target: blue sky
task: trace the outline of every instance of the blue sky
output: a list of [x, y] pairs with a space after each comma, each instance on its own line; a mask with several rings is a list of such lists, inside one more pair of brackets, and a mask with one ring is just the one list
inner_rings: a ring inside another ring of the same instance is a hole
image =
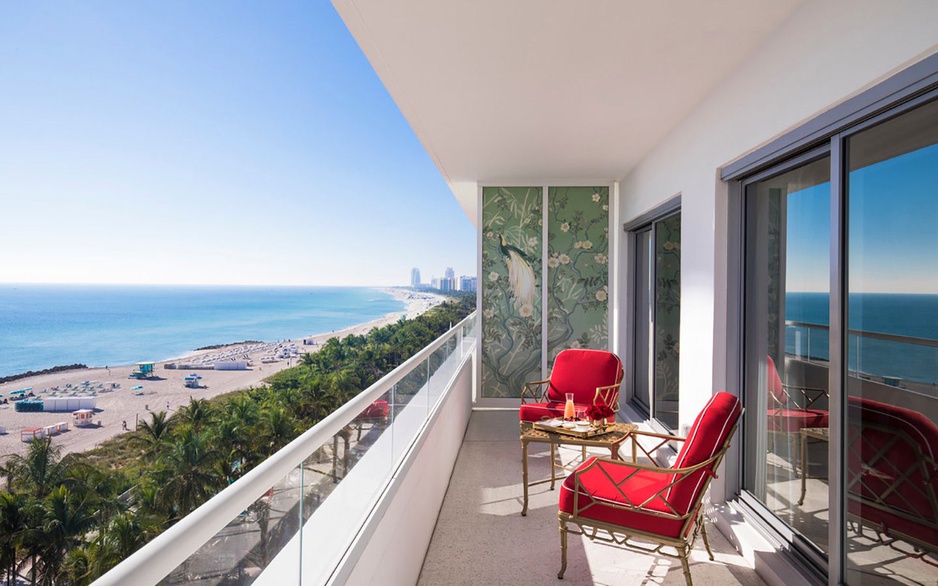
[[[906, 293], [923, 293], [938, 294], [938, 173], [938, 145], [931, 145], [851, 172], [849, 179], [849, 288], [850, 292]], [[787, 248], [787, 291], [829, 291], [830, 207], [830, 183], [825, 183], [790, 194], [788, 198]]]
[[195, 283], [293, 285], [369, 285], [408, 284], [411, 266], [419, 266], [425, 281], [452, 265], [457, 274], [475, 274], [475, 231], [415, 136], [327, 0], [303, 2], [36, 2], [4, 3], [0, 32], [0, 282]]

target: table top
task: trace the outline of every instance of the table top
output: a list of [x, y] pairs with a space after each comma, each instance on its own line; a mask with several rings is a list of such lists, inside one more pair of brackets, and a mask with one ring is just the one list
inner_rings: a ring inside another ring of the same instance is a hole
[[608, 427], [612, 430], [603, 434], [585, 438], [581, 438], [534, 428], [531, 424], [526, 422], [522, 426], [521, 441], [527, 442], [551, 443], [561, 445], [589, 446], [602, 447], [615, 445], [624, 441], [634, 431], [639, 428], [636, 424], [616, 422]]
[[817, 439], [829, 439], [829, 427], [818, 427], [816, 428], [803, 428], [800, 430], [803, 435]]

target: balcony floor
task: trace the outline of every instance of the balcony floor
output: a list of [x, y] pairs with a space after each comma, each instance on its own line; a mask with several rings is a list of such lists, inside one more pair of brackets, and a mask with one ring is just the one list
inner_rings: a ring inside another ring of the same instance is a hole
[[[557, 513], [557, 494], [547, 484], [531, 487], [528, 515], [522, 518], [521, 457], [517, 413], [502, 411], [475, 411], [472, 415], [424, 563], [418, 584], [425, 586], [498, 584], [637, 585], [657, 584], [680, 585], [685, 584], [679, 561], [665, 557], [645, 555], [591, 542], [580, 536], [569, 535], [568, 565], [563, 582], [556, 580], [560, 559]], [[760, 585], [764, 583], [712, 524], [707, 527], [716, 561], [710, 562], [700, 539], [690, 561], [695, 585]], [[530, 444], [529, 468], [533, 480], [549, 475], [547, 447], [539, 444]]]

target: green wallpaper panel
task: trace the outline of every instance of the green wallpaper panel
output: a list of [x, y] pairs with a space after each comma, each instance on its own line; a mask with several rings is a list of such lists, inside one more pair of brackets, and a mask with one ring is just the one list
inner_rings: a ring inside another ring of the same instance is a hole
[[567, 348], [608, 348], [607, 317], [608, 313], [609, 187], [549, 187], [548, 192], [548, 235], [547, 266], [548, 276], [547, 303], [548, 369], [558, 353]]
[[537, 187], [512, 187], [508, 188], [486, 187], [482, 194], [482, 268], [479, 278], [482, 302], [482, 397], [519, 397], [525, 381], [541, 380], [542, 332], [541, 324], [542, 314], [542, 234], [543, 198], [542, 189]]

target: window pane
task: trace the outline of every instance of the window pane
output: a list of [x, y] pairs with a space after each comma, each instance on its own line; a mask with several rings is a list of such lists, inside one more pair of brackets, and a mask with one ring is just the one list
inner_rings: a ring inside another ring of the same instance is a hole
[[847, 144], [848, 180], [848, 340], [846, 437], [847, 461], [847, 528], [848, 576], [850, 584], [931, 584], [938, 575], [938, 402], [938, 101], [854, 135]]
[[794, 531], [797, 543], [806, 542], [807, 548], [826, 553], [828, 519], [828, 377], [830, 190], [830, 157], [826, 157], [747, 186], [745, 196], [746, 215], [745, 356], [744, 390], [747, 408], [744, 472], [744, 488]]
[[652, 382], [650, 378], [651, 368], [651, 360], [653, 349], [650, 329], [653, 317], [651, 300], [652, 296], [651, 281], [653, 277], [651, 270], [651, 237], [652, 231], [649, 229], [636, 234], [635, 283], [635, 336], [634, 377], [634, 398], [650, 415]]
[[681, 214], [676, 214], [655, 223], [655, 254], [654, 373], [655, 417], [670, 429], [674, 430], [678, 427], [679, 377], [681, 258]]

